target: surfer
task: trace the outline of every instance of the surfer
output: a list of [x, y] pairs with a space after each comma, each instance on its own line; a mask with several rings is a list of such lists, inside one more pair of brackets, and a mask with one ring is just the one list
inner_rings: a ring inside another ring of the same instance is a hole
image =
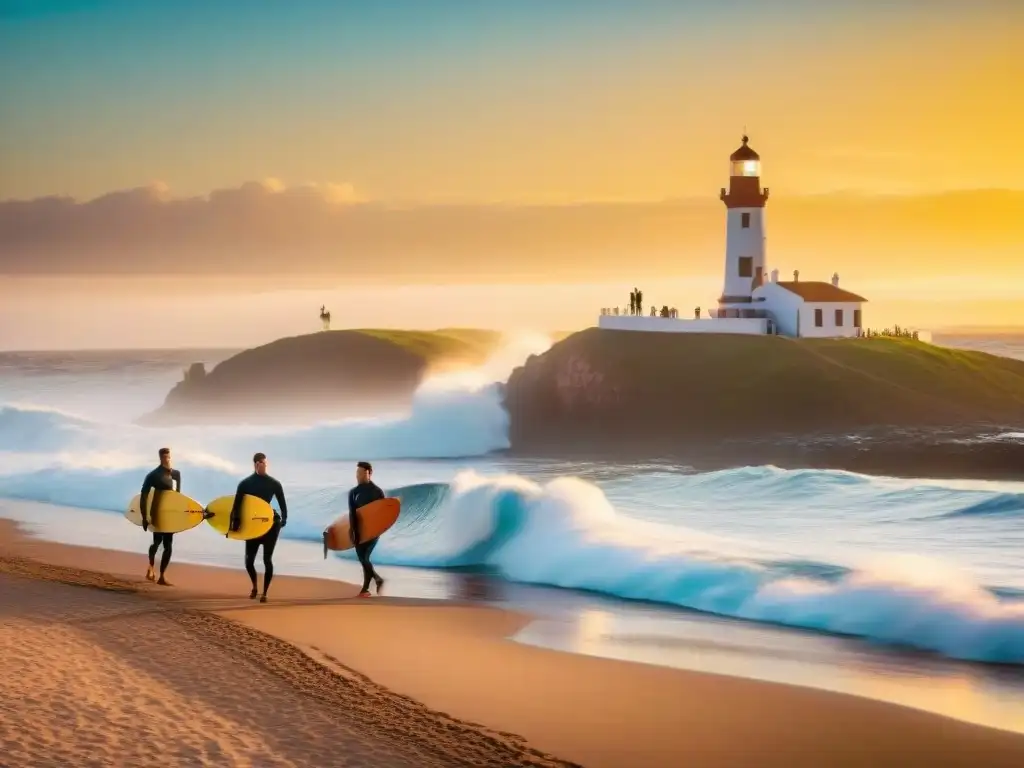
[[249, 599], [255, 599], [258, 593], [255, 560], [259, 548], [263, 546], [264, 579], [263, 590], [260, 602], [267, 603], [267, 595], [273, 576], [273, 554], [281, 529], [286, 526], [288, 513], [283, 488], [280, 482], [267, 474], [267, 457], [263, 452], [259, 452], [253, 455], [254, 472], [238, 484], [230, 518], [229, 531], [237, 531], [241, 522], [240, 516], [242, 497], [247, 494], [261, 499], [269, 504], [273, 498], [277, 498], [280, 508], [279, 513], [275, 510], [273, 523], [269, 531], [261, 536], [245, 542], [245, 568], [252, 582], [252, 590]]
[[[180, 492], [181, 484], [180, 471], [171, 467], [171, 450], [165, 447], [158, 450], [160, 465], [147, 474], [144, 480], [140, 494], [140, 508], [143, 530], [147, 531], [151, 522], [156, 528], [159, 512], [159, 502], [163, 490], [174, 490]], [[148, 551], [149, 563], [145, 578], [150, 581], [156, 580], [155, 567], [155, 557], [159, 547], [163, 547], [158, 585], [171, 586], [164, 577], [172, 556], [173, 533], [162, 533], [154, 530], [152, 543]], [[147, 503], [151, 490], [153, 494], [152, 504], [147, 512]]]
[[384, 492], [371, 480], [373, 470], [370, 462], [361, 461], [357, 463], [356, 474], [357, 485], [350, 490], [348, 499], [349, 505], [349, 523], [350, 537], [363, 570], [364, 578], [361, 591], [358, 596], [362, 598], [370, 597], [369, 587], [371, 579], [375, 583], [377, 594], [381, 593], [385, 580], [374, 570], [370, 557], [380, 537], [360, 543], [358, 509], [372, 502], [385, 498]]

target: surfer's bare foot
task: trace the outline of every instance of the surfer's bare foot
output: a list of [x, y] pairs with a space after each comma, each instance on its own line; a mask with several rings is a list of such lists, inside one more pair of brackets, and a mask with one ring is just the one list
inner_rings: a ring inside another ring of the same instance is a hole
[[268, 599], [266, 594], [265, 596], [265, 594], [260, 597], [259, 603], [266, 603]]
[[368, 591], [360, 591], [357, 596], [359, 598], [367, 598], [371, 597], [371, 593], [367, 590]]
[[384, 578], [379, 578], [375, 579], [376, 594], [381, 595], [384, 584]]
[[145, 576], [146, 580], [151, 581], [155, 581], [156, 577], [155, 572], [152, 567], [147, 569]]
[[165, 586], [174, 586], [169, 582], [168, 582], [162, 575], [157, 582], [158, 585]]
[[258, 593], [257, 589], [253, 588], [249, 596], [249, 599], [253, 599], [257, 598], [258, 594]]

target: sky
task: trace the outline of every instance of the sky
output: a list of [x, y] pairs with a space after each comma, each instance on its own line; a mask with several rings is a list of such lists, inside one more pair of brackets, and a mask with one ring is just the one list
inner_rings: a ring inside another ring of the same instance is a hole
[[871, 0], [857, 4], [827, 0], [373, 0], [296, 0], [286, 3], [254, 3], [235, 0], [0, 0], [0, 70], [0, 102], [3, 106], [1, 199], [61, 194], [85, 199], [159, 180], [186, 197], [269, 177], [289, 183], [344, 183], [373, 199], [424, 201], [512, 201], [649, 200], [714, 192], [721, 183], [723, 160], [746, 126], [769, 163], [773, 183], [791, 193], [856, 188], [882, 192], [1024, 185], [1024, 154], [1014, 144], [1024, 124], [1024, 104], [1013, 96], [1024, 76], [1024, 58], [1014, 53], [1024, 27], [1024, 5], [1014, 0]]
[[[727, 182], [727, 159], [746, 130], [763, 160], [763, 181], [769, 188], [769, 263], [825, 279], [836, 269], [847, 279], [907, 298], [907, 323], [946, 312], [954, 324], [969, 324], [981, 306], [986, 323], [1024, 323], [1024, 288], [1006, 297], [1007, 284], [1024, 286], [1024, 103], [1016, 94], [1024, 80], [1024, 3], [1014, 0], [871, 0], [857, 4], [826, 0], [298, 0], [286, 3], [206, 0], [0, 0], [0, 228], [0, 297], [32, 288], [31, 302], [60, 295], [60, 282], [16, 281], [13, 275], [197, 274], [194, 292], [210, 293], [214, 274], [246, 275], [215, 290], [232, 291], [261, 275], [266, 287], [316, 288], [328, 274], [345, 282], [594, 285], [620, 286], [638, 280], [714, 285], [721, 267], [725, 221], [717, 190]], [[937, 280], [983, 287], [981, 298], [945, 297], [929, 288]], [[126, 277], [103, 288], [114, 293], [153, 289]]]

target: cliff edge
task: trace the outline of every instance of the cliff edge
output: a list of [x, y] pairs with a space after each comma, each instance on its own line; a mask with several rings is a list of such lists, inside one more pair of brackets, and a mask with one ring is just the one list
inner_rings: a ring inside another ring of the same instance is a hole
[[207, 372], [201, 363], [191, 365], [180, 382], [169, 392], [162, 407], [138, 420], [144, 424], [186, 423], [265, 422], [281, 419], [312, 418], [317, 420], [369, 414], [376, 410], [405, 407], [424, 376], [435, 371], [480, 365], [494, 352], [502, 340], [499, 332], [469, 329], [445, 329], [433, 331], [358, 329], [329, 331], [281, 339], [234, 355]]
[[[749, 463], [839, 467], [867, 471], [875, 456], [883, 469], [889, 464], [879, 457], [939, 440], [958, 444], [958, 454], [980, 462], [981, 444], [967, 450], [963, 437], [1019, 429], [1024, 423], [1024, 361], [897, 338], [843, 339], [791, 339], [782, 337], [709, 334], [639, 333], [591, 328], [567, 337], [514, 371], [504, 391], [513, 453], [535, 455], [600, 455], [634, 458], [672, 456], [703, 468]], [[1015, 464], [1018, 475], [1024, 471], [1024, 445], [1001, 442], [984, 449], [1000, 454], [997, 462]]]

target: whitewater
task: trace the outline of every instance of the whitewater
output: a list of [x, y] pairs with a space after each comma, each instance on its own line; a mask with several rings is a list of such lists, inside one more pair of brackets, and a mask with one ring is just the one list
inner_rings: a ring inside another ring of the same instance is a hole
[[379, 565], [423, 569], [463, 569], [511, 582], [567, 589], [756, 622], [847, 635], [972, 661], [1024, 664], [1024, 483], [906, 480], [833, 471], [783, 470], [765, 465], [702, 473], [670, 464], [635, 465], [515, 460], [500, 453], [508, 446], [508, 421], [497, 386], [526, 355], [544, 350], [547, 340], [524, 335], [478, 369], [432, 378], [421, 385], [408, 412], [282, 428], [138, 427], [131, 420], [158, 405], [189, 362], [217, 362], [207, 351], [0, 354], [0, 498], [60, 505], [67, 531], [99, 510], [125, 530], [108, 545], [138, 548], [140, 533], [118, 518], [163, 444], [172, 447], [186, 493], [204, 502], [233, 490], [256, 450], [269, 454], [272, 472], [285, 486], [290, 514], [283, 538], [317, 543], [323, 528], [343, 510], [356, 459], [374, 461], [376, 482], [403, 500], [402, 517], [376, 548]]

